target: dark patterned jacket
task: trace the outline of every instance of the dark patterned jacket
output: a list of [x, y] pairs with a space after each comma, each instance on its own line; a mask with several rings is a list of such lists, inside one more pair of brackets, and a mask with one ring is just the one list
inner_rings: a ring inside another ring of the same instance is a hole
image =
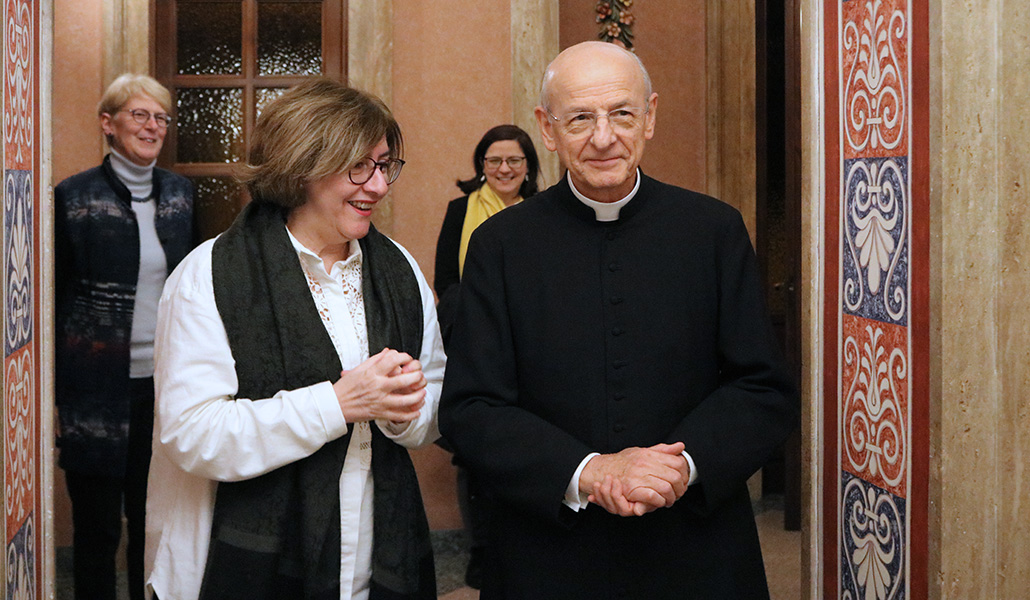
[[[108, 155], [100, 166], [67, 178], [55, 188], [55, 391], [60, 423], [60, 466], [68, 471], [123, 477], [129, 426], [129, 391], [130, 341], [140, 253], [138, 227], [129, 191], [115, 175]], [[193, 187], [189, 179], [159, 168], [153, 169], [153, 196], [156, 200], [155, 227], [166, 256], [169, 274], [193, 246]]]

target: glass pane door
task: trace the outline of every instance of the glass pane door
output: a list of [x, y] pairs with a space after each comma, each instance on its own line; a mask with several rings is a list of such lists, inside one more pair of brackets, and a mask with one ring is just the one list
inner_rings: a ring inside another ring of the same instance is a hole
[[324, 74], [345, 81], [346, 29], [346, 2], [342, 0], [157, 0], [156, 56], [158, 79], [172, 91], [176, 103], [177, 123], [168, 135], [161, 165], [192, 178], [195, 184], [198, 233], [201, 241], [224, 231], [248, 200], [235, 181], [235, 165], [245, 160], [251, 130], [260, 110], [290, 86], [312, 76]]

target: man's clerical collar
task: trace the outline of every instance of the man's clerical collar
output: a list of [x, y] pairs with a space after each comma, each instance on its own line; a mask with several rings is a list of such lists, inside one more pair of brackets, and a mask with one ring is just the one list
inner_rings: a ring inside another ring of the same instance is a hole
[[577, 189], [571, 177], [571, 174], [567, 174], [568, 182], [573, 193], [581, 202], [595, 211], [596, 220], [600, 222], [609, 222], [618, 220], [620, 211], [635, 195], [639, 190], [641, 179], [641, 173], [638, 166], [636, 173], [636, 182], [632, 190], [623, 198], [615, 202], [609, 203], [599, 202], [588, 198]]

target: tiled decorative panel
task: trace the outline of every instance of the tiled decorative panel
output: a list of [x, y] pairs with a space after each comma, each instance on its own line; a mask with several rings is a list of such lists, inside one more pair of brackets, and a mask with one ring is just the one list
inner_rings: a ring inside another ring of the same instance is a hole
[[44, 493], [43, 462], [50, 459], [51, 442], [42, 433], [41, 362], [41, 269], [40, 118], [40, 3], [48, 0], [3, 0], [3, 244], [2, 248], [3, 280], [3, 454], [4, 486], [5, 597], [10, 600], [43, 598], [42, 566], [43, 522], [42, 500]]
[[825, 25], [826, 220], [825, 360], [826, 470], [822, 476], [825, 566], [824, 597], [846, 600], [895, 600], [926, 597], [928, 423], [926, 373], [928, 366], [928, 249], [927, 80], [926, 6], [913, 0], [841, 0], [825, 3]]

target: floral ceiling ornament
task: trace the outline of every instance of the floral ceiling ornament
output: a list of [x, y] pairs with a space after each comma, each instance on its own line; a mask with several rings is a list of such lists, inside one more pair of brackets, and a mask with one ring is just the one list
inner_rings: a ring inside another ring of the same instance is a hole
[[633, 49], [633, 39], [632, 26], [636, 18], [630, 10], [635, 0], [598, 0], [595, 9], [597, 14], [596, 21], [600, 26], [598, 37], [601, 41], [615, 43], [627, 49]]

